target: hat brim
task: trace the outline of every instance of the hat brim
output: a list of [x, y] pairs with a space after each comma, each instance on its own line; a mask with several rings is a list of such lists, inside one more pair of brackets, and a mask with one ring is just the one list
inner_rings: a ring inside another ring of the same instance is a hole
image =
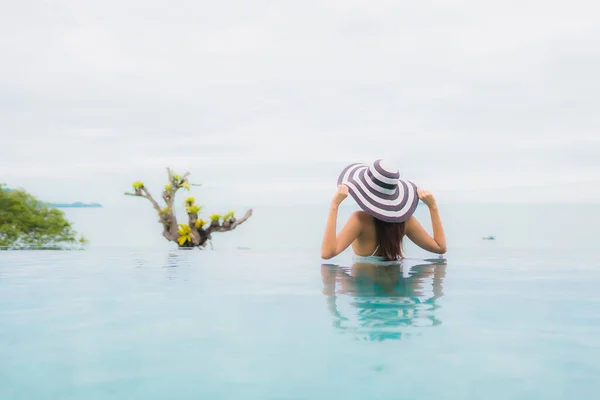
[[410, 181], [398, 179], [398, 185], [394, 192], [389, 194], [385, 194], [378, 191], [369, 184], [369, 180], [365, 177], [368, 165], [359, 163], [351, 164], [344, 168], [338, 179], [338, 185], [343, 184], [348, 186], [350, 194], [361, 208], [366, 212], [376, 218], [383, 221], [393, 223], [399, 223], [404, 222], [410, 218], [416, 209], [419, 201], [416, 185]]

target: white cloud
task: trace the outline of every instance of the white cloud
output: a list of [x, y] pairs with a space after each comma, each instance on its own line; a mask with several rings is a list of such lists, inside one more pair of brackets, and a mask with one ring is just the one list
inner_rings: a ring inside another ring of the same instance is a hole
[[[328, 195], [343, 164], [381, 157], [392, 158], [406, 177], [432, 189], [447, 201], [518, 199], [522, 201], [600, 201], [600, 156], [598, 105], [600, 88], [596, 75], [600, 67], [600, 5], [591, 1], [502, 1], [307, 1], [303, 2], [105, 1], [96, 3], [71, 1], [0, 1], [0, 180], [53, 200], [126, 201], [120, 196], [131, 181], [141, 178], [161, 186], [165, 165], [189, 170], [209, 187], [216, 202], [236, 195], [251, 203], [295, 201], [318, 202]], [[504, 196], [508, 187], [521, 193], [517, 196]]]

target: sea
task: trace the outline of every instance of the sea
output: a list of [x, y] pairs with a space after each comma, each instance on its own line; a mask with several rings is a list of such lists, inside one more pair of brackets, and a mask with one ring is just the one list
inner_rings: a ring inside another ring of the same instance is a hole
[[[443, 257], [425, 252], [406, 240], [404, 246], [406, 257], [400, 264], [380, 266], [354, 260], [350, 249], [331, 260], [321, 260], [319, 249], [328, 210], [327, 206], [254, 206], [252, 218], [232, 232], [214, 234], [212, 245], [203, 250], [181, 250], [163, 238], [157, 216], [148, 203], [92, 209], [65, 209], [66, 215], [89, 241], [87, 249], [71, 251], [0, 251], [0, 399], [370, 399], [597, 399], [600, 395], [600, 249], [597, 232], [600, 221], [600, 204], [440, 204], [439, 208], [447, 238], [448, 252]], [[429, 231], [431, 227], [427, 208], [421, 205], [414, 214]], [[356, 208], [352, 205], [340, 208], [339, 228]], [[246, 209], [235, 207], [240, 216]]]

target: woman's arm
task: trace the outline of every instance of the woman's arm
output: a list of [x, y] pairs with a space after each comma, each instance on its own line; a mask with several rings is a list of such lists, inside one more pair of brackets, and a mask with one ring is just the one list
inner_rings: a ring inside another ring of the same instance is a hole
[[339, 204], [348, 196], [348, 187], [344, 185], [340, 185], [331, 203], [327, 222], [322, 243], [321, 252], [322, 259], [329, 259], [335, 257], [347, 248], [358, 236], [361, 230], [358, 214], [354, 213], [350, 218], [340, 233], [336, 237], [337, 223], [337, 219]]
[[436, 202], [432, 194], [422, 189], [418, 189], [419, 198], [428, 206], [430, 213], [433, 230], [433, 238], [428, 234], [414, 216], [407, 220], [406, 227], [406, 233], [409, 239], [422, 248], [428, 251], [439, 254], [444, 254], [446, 251], [446, 243], [445, 236]]

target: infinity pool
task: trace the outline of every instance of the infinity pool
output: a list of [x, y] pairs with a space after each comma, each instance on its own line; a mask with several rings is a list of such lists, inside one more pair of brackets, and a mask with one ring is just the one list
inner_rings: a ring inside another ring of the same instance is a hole
[[597, 377], [600, 372], [600, 269], [597, 255], [581, 253], [565, 256], [523, 251], [456, 252], [450, 258], [406, 259], [402, 265], [382, 266], [354, 263], [350, 257], [329, 265], [303, 251], [264, 252], [245, 250], [212, 251], [134, 250], [105, 248], [80, 252], [0, 252], [0, 399], [233, 399], [423, 399], [571, 399], [596, 398], [600, 390]]

